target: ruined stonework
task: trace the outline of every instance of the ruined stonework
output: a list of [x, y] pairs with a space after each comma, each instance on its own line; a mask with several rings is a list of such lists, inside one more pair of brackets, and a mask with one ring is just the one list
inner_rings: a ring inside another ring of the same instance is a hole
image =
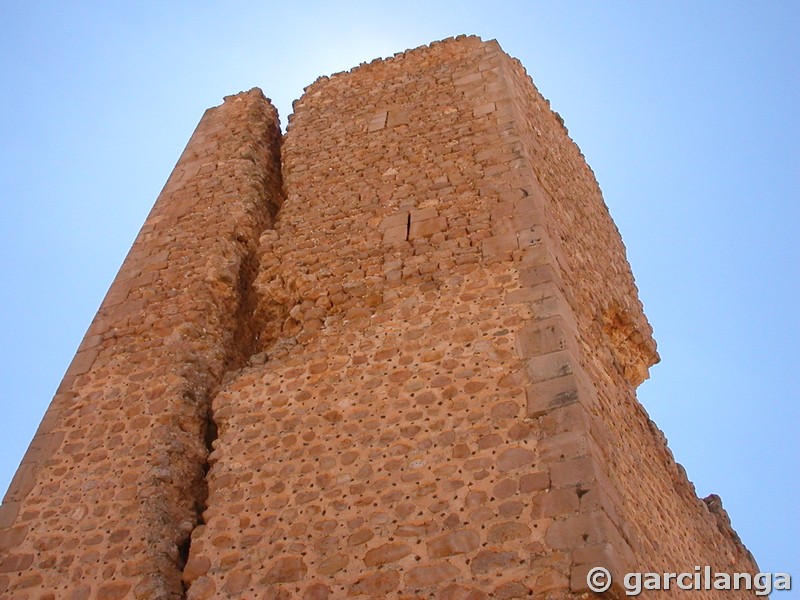
[[[277, 113], [258, 89], [232, 96], [205, 114], [120, 270], [61, 385], [0, 508], [0, 600], [216, 598], [578, 598], [588, 596], [585, 573], [593, 566], [607, 566], [618, 578], [605, 597], [625, 595], [618, 581], [628, 571], [682, 572], [704, 564], [728, 573], [758, 570], [717, 501], [701, 502], [634, 394], [658, 357], [621, 242], [590, 168], [520, 64], [492, 42], [461, 36], [315, 81], [296, 103], [286, 135], [281, 136]], [[720, 592], [692, 592], [694, 599], [717, 598]], [[749, 592], [725, 592], [725, 598], [751, 597]]]

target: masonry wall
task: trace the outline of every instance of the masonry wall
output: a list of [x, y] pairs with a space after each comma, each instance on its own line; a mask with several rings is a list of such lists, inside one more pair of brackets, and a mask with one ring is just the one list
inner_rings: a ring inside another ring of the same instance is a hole
[[234, 97], [205, 114], [153, 208], [86, 335], [4, 499], [0, 519], [0, 599], [56, 599], [175, 598], [183, 595], [180, 579], [187, 540], [204, 505], [209, 400], [225, 371], [240, 364], [254, 341], [246, 290], [255, 274], [254, 256], [259, 233], [270, 224], [281, 199], [278, 120], [274, 109], [258, 90]]
[[[693, 572], [695, 565], [712, 565], [721, 572], [757, 572], [757, 564], [734, 532], [717, 496], [700, 501], [681, 466], [675, 462], [663, 435], [635, 398], [635, 389], [647, 376], [648, 367], [658, 361], [651, 329], [643, 313], [619, 234], [609, 215], [593, 175], [576, 145], [570, 140], [559, 116], [549, 110], [549, 103], [533, 88], [520, 62], [506, 58], [503, 68], [518, 110], [516, 124], [532, 170], [545, 191], [545, 222], [551, 253], [548, 258], [560, 296], [576, 321], [571, 324], [578, 343], [573, 358], [592, 386], [576, 399], [590, 436], [585, 438], [592, 467], [584, 460], [569, 460], [577, 489], [595, 486], [606, 517], [620, 536], [608, 558], [618, 571]], [[584, 551], [574, 553], [572, 585], [576, 590], [585, 576]], [[543, 358], [528, 362], [528, 374], [537, 369]], [[546, 492], [558, 503], [558, 489]]]
[[[189, 598], [247, 597], [264, 590], [269, 597], [557, 597], [583, 593], [587, 568], [603, 563], [619, 575], [633, 568], [693, 564], [718, 556], [725, 568], [754, 569], [747, 555], [697, 499], [633, 396], [657, 356], [620, 240], [591, 174], [565, 131], [519, 67], [494, 44], [468, 38], [413, 51], [314, 83], [296, 105], [282, 153], [287, 198], [274, 228], [262, 236], [258, 290], [265, 329], [260, 353], [213, 401], [220, 436], [211, 455], [210, 502], [206, 524], [194, 531], [185, 577]], [[662, 499], [643, 502], [642, 488]]]
[[257, 90], [233, 97], [205, 116], [155, 207], [88, 335], [2, 508], [0, 597], [148, 598], [576, 598], [585, 596], [587, 568], [607, 565], [617, 577], [630, 570], [692, 571], [696, 563], [727, 571], [757, 570], [717, 502], [702, 503], [634, 395], [657, 356], [620, 239], [583, 157], [520, 66], [493, 43], [462, 36], [316, 81], [295, 104], [288, 132], [280, 141], [275, 112]]

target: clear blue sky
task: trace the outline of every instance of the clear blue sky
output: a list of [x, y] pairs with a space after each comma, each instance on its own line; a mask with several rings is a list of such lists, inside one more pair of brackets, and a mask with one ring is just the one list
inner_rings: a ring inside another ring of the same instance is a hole
[[146, 215], [205, 108], [221, 103], [222, 96], [258, 86], [276, 102], [284, 124], [292, 102], [317, 77], [454, 34], [470, 33], [497, 39], [508, 53], [521, 59], [539, 88], [561, 115], [595, 172], [625, 243], [662, 358], [640, 390], [641, 401], [668, 438], [677, 460], [685, 466], [700, 495], [720, 494], [736, 529], [766, 571], [787, 571], [800, 565], [799, 477], [800, 443], [798, 277], [800, 205], [800, 78], [800, 2], [404, 2], [279, 3], [255, 2], [3, 2], [0, 6], [0, 301], [0, 489], [6, 487], [84, 333]]

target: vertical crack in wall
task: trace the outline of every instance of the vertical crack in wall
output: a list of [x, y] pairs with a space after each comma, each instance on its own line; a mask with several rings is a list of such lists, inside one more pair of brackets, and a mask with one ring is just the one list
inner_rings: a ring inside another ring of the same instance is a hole
[[259, 339], [264, 328], [264, 316], [258, 310], [258, 296], [255, 283], [260, 269], [258, 250], [260, 237], [266, 231], [272, 229], [285, 194], [283, 188], [280, 153], [281, 135], [275, 111], [274, 121], [268, 129], [265, 139], [255, 148], [243, 148], [242, 154], [248, 162], [247, 174], [252, 177], [254, 198], [249, 207], [248, 226], [237, 232], [234, 241], [238, 258], [238, 268], [235, 284], [236, 305], [230, 322], [222, 371], [218, 379], [205, 394], [204, 405], [200, 410], [204, 416], [201, 433], [205, 450], [205, 459], [199, 467], [199, 480], [193, 491], [195, 512], [193, 528], [178, 542], [178, 566], [181, 573], [182, 598], [186, 598], [191, 581], [187, 581], [185, 570], [191, 554], [192, 535], [197, 528], [205, 524], [204, 514], [208, 507], [210, 460], [218, 434], [218, 424], [214, 414], [215, 402], [219, 394], [258, 351]]
[[[258, 272], [258, 263], [255, 248], [241, 237], [236, 242], [244, 246], [237, 279], [237, 296], [238, 300], [233, 329], [221, 379], [207, 395], [205, 401], [205, 420], [203, 424], [203, 441], [206, 451], [205, 460], [201, 466], [202, 475], [195, 489], [194, 501], [196, 514], [194, 528], [186, 534], [185, 538], [178, 542], [179, 568], [182, 573], [188, 561], [191, 548], [191, 536], [196, 528], [205, 524], [204, 513], [208, 507], [208, 497], [209, 493], [208, 476], [211, 466], [209, 459], [218, 435], [217, 423], [214, 417], [214, 401], [217, 395], [242, 367], [246, 365], [250, 356], [254, 353], [260, 329], [255, 317], [256, 297], [254, 282]], [[184, 598], [188, 590], [186, 582], [182, 581]]]
[[[223, 372], [221, 377], [205, 397], [205, 419], [202, 429], [203, 441], [205, 448], [205, 460], [201, 466], [202, 475], [194, 491], [195, 517], [194, 528], [186, 533], [185, 537], [178, 542], [179, 568], [182, 574], [190, 557], [192, 534], [196, 528], [205, 524], [204, 513], [208, 507], [209, 486], [208, 477], [211, 467], [210, 458], [218, 433], [218, 427], [214, 415], [214, 403], [217, 396], [254, 354], [261, 329], [256, 310], [257, 296], [254, 284], [259, 268], [255, 244], [240, 237], [236, 242], [244, 246], [237, 279], [237, 307]], [[182, 598], [185, 598], [190, 584], [182, 579], [183, 593]], [[274, 219], [273, 211], [269, 211], [269, 221]]]

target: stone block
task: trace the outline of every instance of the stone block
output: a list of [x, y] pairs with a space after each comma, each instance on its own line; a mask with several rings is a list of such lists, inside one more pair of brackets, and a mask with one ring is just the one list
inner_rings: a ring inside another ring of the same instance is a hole
[[36, 435], [32, 441], [25, 456], [25, 460], [33, 462], [40, 462], [50, 457], [53, 453], [62, 443], [65, 435], [64, 431], [56, 431], [58, 432], [41, 433]]
[[519, 560], [519, 555], [514, 551], [481, 550], [470, 562], [470, 568], [475, 575], [480, 575], [495, 572], [503, 572], [516, 565]]
[[584, 430], [575, 430], [561, 433], [543, 438], [537, 447], [540, 458], [547, 463], [551, 463], [580, 457], [588, 455], [591, 447], [590, 434]]
[[21, 463], [10, 484], [3, 500], [4, 504], [8, 502], [19, 502], [23, 501], [33, 488], [36, 481], [36, 463], [28, 463], [23, 457], [23, 462]]
[[8, 529], [0, 530], [0, 551], [5, 552], [23, 542], [28, 532], [28, 527], [24, 525], [21, 526], [13, 527]]
[[532, 384], [552, 379], [567, 376], [574, 372], [573, 364], [575, 363], [575, 358], [571, 352], [567, 350], [563, 350], [532, 357], [526, 361], [526, 372]]
[[563, 285], [560, 274], [552, 263], [533, 267], [524, 268], [520, 270], [520, 275], [519, 282], [521, 287], [533, 287], [543, 283], [554, 282], [562, 289]]
[[411, 112], [407, 110], [393, 110], [388, 113], [388, 118], [385, 126], [394, 127], [405, 124], [409, 123], [411, 120]]
[[487, 539], [490, 543], [503, 545], [508, 541], [518, 539], [524, 539], [529, 538], [532, 532], [530, 527], [518, 521], [508, 521], [492, 525], [489, 529], [487, 535]]
[[369, 597], [381, 597], [397, 589], [400, 583], [400, 573], [396, 570], [390, 569], [369, 573], [356, 580], [349, 588], [347, 594], [349, 596], [363, 595]]
[[580, 500], [576, 488], [563, 488], [561, 489], [550, 489], [545, 492], [535, 495], [531, 502], [531, 513], [534, 519], [561, 517], [579, 512], [580, 506]]
[[418, 589], [425, 588], [451, 580], [458, 576], [461, 573], [460, 568], [445, 562], [430, 565], [412, 568], [406, 574], [404, 578], [404, 582], [408, 587]]
[[526, 473], [520, 477], [519, 486], [520, 492], [525, 493], [529, 493], [546, 489], [550, 487], [550, 479], [548, 473], [541, 471], [540, 472]]
[[373, 116], [368, 123], [367, 128], [368, 132], [372, 132], [377, 131], [382, 129], [386, 126], [387, 116], [388, 113], [385, 111], [380, 111]]
[[519, 357], [525, 359], [539, 356], [550, 353], [571, 349], [575, 347], [575, 339], [573, 331], [567, 327], [567, 322], [560, 316], [554, 316], [543, 320], [531, 322], [523, 326], [516, 335], [516, 349]]
[[400, 226], [395, 226], [386, 228], [383, 233], [383, 239], [384, 243], [390, 243], [403, 242], [408, 239], [408, 228], [405, 224]]
[[489, 102], [476, 107], [473, 111], [473, 115], [476, 117], [480, 117], [491, 113], [495, 111], [496, 107], [494, 102]]
[[611, 575], [612, 586], [606, 594], [612, 597], [627, 597], [626, 591], [624, 587], [624, 576], [632, 570], [632, 564], [626, 561], [611, 543], [598, 543], [577, 548], [573, 553], [573, 565], [570, 575], [570, 588], [573, 592], [581, 594], [591, 592], [587, 584], [587, 577], [590, 570], [596, 567], [601, 567], [607, 569]]
[[508, 234], [492, 236], [481, 241], [481, 248], [484, 258], [492, 258], [497, 256], [518, 249], [517, 237], [515, 233], [508, 233]]
[[412, 553], [412, 549], [405, 543], [387, 543], [368, 551], [364, 558], [364, 563], [369, 567], [380, 566], [388, 563], [395, 562]]
[[546, 544], [551, 548], [558, 550], [573, 550], [579, 547], [607, 543], [609, 538], [608, 529], [610, 524], [604, 513], [599, 511], [590, 513], [579, 513], [555, 520], [548, 527], [545, 538]]
[[0, 506], [0, 529], [5, 529], [11, 527], [15, 522], [19, 512], [20, 504], [19, 502], [3, 502]]
[[33, 563], [33, 554], [7, 554], [0, 559], [0, 573], [6, 573], [23, 571], [29, 568]]
[[501, 452], [498, 456], [496, 463], [497, 469], [502, 472], [506, 472], [518, 469], [533, 464], [536, 459], [536, 453], [531, 449], [523, 447], [512, 447]]
[[119, 583], [110, 582], [99, 585], [96, 596], [97, 600], [122, 600], [127, 597], [131, 589], [131, 585], [127, 583]]
[[411, 210], [410, 213], [412, 222], [419, 222], [428, 220], [436, 218], [440, 216], [436, 208], [430, 207], [425, 208], [416, 208]]
[[585, 486], [595, 481], [596, 477], [595, 459], [589, 456], [585, 456], [553, 463], [550, 466], [550, 477], [552, 486], [556, 488], [563, 487]]
[[378, 226], [379, 230], [383, 231], [390, 228], [397, 227], [401, 227], [406, 228], [408, 223], [409, 213], [405, 212], [401, 212], [385, 217]]
[[579, 390], [573, 373], [565, 376], [533, 384], [526, 387], [527, 407], [527, 417], [537, 417], [548, 412], [552, 409], [579, 402]]
[[330, 576], [344, 569], [347, 565], [349, 561], [349, 557], [347, 555], [338, 553], [340, 554], [335, 554], [324, 559], [320, 564], [317, 571], [320, 575], [326, 576]]
[[283, 556], [273, 560], [270, 564], [263, 580], [268, 583], [293, 582], [303, 579], [308, 570], [308, 568], [301, 556]]
[[447, 221], [446, 217], [436, 217], [420, 221], [416, 221], [412, 218], [409, 235], [409, 239], [430, 236], [434, 234], [447, 229]]
[[476, 532], [471, 530], [458, 530], [435, 538], [427, 543], [428, 554], [430, 558], [440, 558], [458, 554], [465, 554], [478, 548], [480, 544], [480, 538]]
[[558, 377], [534, 383], [526, 387], [527, 413], [528, 417], [538, 417], [556, 408], [579, 402], [588, 407], [594, 406], [597, 402], [597, 397], [593, 387], [584, 376], [582, 371], [577, 371], [562, 377]]

